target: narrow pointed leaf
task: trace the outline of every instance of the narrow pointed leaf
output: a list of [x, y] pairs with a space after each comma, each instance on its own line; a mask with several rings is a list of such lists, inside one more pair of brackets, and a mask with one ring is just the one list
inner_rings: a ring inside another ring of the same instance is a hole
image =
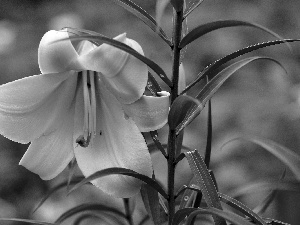
[[230, 197], [224, 194], [220, 193], [218, 193], [219, 197], [220, 197], [221, 201], [227, 204], [235, 209], [239, 211], [250, 218], [252, 220], [256, 223], [254, 224], [263, 225], [267, 225], [264, 220], [260, 217], [254, 212], [252, 210], [242, 203], [233, 198]]
[[[213, 207], [222, 210], [222, 208], [218, 194], [216, 188], [202, 157], [200, 155], [197, 150], [193, 151], [192, 151], [185, 153], [187, 159], [191, 169], [200, 188], [206, 203], [209, 207]], [[225, 220], [217, 216], [212, 217], [214, 218], [215, 224], [220, 225], [222, 224], [226, 225], [226, 224]]]
[[278, 182], [264, 181], [257, 181], [257, 182], [246, 184], [248, 185], [242, 186], [230, 192], [229, 195], [232, 196], [237, 197], [250, 194], [257, 191], [258, 190], [264, 191], [265, 190], [274, 190], [275, 187], [277, 189], [275, 190], [293, 192], [300, 193], [300, 182], [298, 181], [282, 181]]
[[212, 137], [212, 107], [211, 100], [209, 100], [208, 103], [208, 110], [207, 127], [207, 134], [206, 145], [205, 156], [204, 160], [207, 167], [209, 169], [211, 155]]
[[[263, 201], [257, 206], [253, 209], [254, 212], [260, 215], [263, 214], [273, 201], [279, 192], [275, 187], [268, 195], [264, 197]], [[284, 169], [284, 171], [280, 179], [280, 181], [284, 181], [283, 180], [286, 174], [286, 169]]]
[[150, 15], [143, 9], [142, 8], [131, 1], [129, 0], [113, 0], [115, 3], [121, 6], [128, 11], [137, 17], [141, 20], [156, 33], [170, 46], [172, 46], [172, 44], [170, 40], [163, 30], [162, 29], [157, 23], [154, 18]]
[[[115, 40], [107, 37], [103, 35], [82, 35], [80, 36], [73, 36], [68, 38], [68, 39], [73, 40], [87, 40], [92, 41], [98, 45], [98, 46], [101, 45], [97, 42], [103, 42], [107, 44], [111, 45], [124, 51], [132, 55], [137, 58], [143, 62], [157, 74], [165, 83], [171, 87], [172, 83], [167, 76], [163, 69], [156, 64], [156, 63], [144, 56], [139, 53], [132, 48], [125, 44]], [[61, 40], [59, 41], [64, 41], [62, 40]]]
[[174, 217], [172, 225], [179, 225], [182, 220], [188, 216], [188, 221], [185, 223], [189, 225], [193, 218], [199, 214], [208, 214], [218, 216], [223, 218], [232, 223], [236, 225], [252, 225], [254, 224], [246, 220], [242, 217], [235, 214], [231, 212], [225, 211], [219, 209], [208, 207], [210, 208], [187, 208], [178, 210], [175, 214]]
[[232, 64], [224, 69], [211, 79], [204, 87], [196, 97], [202, 104], [195, 108], [193, 112], [190, 113], [190, 117], [188, 118], [176, 128], [176, 133], [178, 133], [185, 127], [190, 123], [199, 115], [207, 101], [210, 100], [215, 93], [228, 78], [235, 73], [235, 72], [251, 62], [260, 59], [265, 59], [273, 61], [278, 64], [282, 67], [282, 65], [277, 61], [271, 58], [265, 57], [260, 57], [256, 56], [258, 57], [251, 57], [244, 59]]
[[286, 39], [282, 40], [279, 40], [266, 42], [260, 43], [253, 45], [248, 46], [244, 48], [234, 52], [222, 58], [217, 60], [205, 68], [198, 74], [196, 79], [187, 86], [185, 90], [182, 91], [182, 94], [186, 93], [191, 88], [200, 81], [208, 75], [211, 80], [216, 74], [214, 71], [220, 67], [222, 65], [228, 62], [233, 59], [248, 53], [259, 49], [288, 42], [295, 42], [300, 41], [300, 39]]
[[0, 218], [0, 221], [7, 222], [20, 222], [29, 224], [44, 225], [59, 225], [56, 223], [52, 223], [41, 221], [27, 219], [11, 218]]
[[271, 140], [258, 137], [243, 137], [241, 138], [233, 139], [236, 140], [242, 139], [243, 140], [249, 141], [258, 145], [272, 154], [284, 163], [293, 173], [299, 182], [300, 180], [300, 156], [291, 150]]
[[108, 205], [98, 204], [86, 203], [72, 208], [61, 215], [55, 222], [55, 223], [60, 224], [67, 219], [76, 214], [87, 210], [92, 211], [90, 210], [101, 212], [109, 212], [119, 216], [126, 219], [126, 217], [124, 213], [112, 207], [106, 206]]
[[117, 175], [115, 174], [121, 175], [130, 176], [138, 179], [146, 183], [153, 188], [159, 192], [163, 197], [167, 199], [169, 197], [168, 196], [161, 186], [153, 179], [149, 177], [142, 174], [140, 174], [132, 170], [124, 168], [112, 167], [114, 168], [109, 168], [96, 172], [83, 180], [79, 183], [74, 186], [70, 191], [71, 192], [75, 190], [85, 184], [95, 179], [110, 175]]
[[145, 207], [152, 220], [155, 225], [161, 225], [162, 223], [161, 218], [162, 218], [160, 205], [159, 202], [158, 192], [147, 184], [142, 184], [141, 191], [142, 200], [143, 200]]
[[263, 59], [270, 60], [276, 63], [284, 69], [284, 68], [277, 60], [267, 57], [253, 56], [255, 57], [250, 57], [239, 61], [234, 63], [227, 67], [217, 74], [214, 78], [209, 81], [199, 93], [197, 96], [197, 98], [201, 103], [205, 105], [208, 100], [210, 99], [226, 80], [238, 70], [240, 69], [251, 62], [252, 62], [259, 59]]
[[158, 0], [160, 1], [156, 1], [156, 18], [157, 26], [160, 27], [161, 25], [162, 18], [165, 10], [167, 6], [170, 1], [171, 0]]
[[240, 26], [245, 26], [257, 28], [266, 32], [272, 35], [277, 38], [282, 40], [283, 38], [277, 34], [270, 30], [258, 24], [253, 23], [251, 22], [236, 20], [219, 20], [221, 21], [216, 21], [200, 25], [188, 33], [181, 41], [179, 47], [183, 48], [190, 43], [208, 33], [222, 28]]
[[188, 5], [184, 12], [184, 16], [183, 17], [184, 19], [195, 9], [205, 0], [190, 0]]
[[178, 125], [182, 123], [185, 119], [187, 117], [189, 117], [191, 111], [192, 113], [193, 109], [198, 107], [201, 105], [202, 105], [198, 100], [186, 95], [179, 95], [181, 96], [177, 97], [171, 106], [168, 118], [168, 123], [171, 130], [175, 130]]
[[[252, 225], [254, 224], [248, 221], [244, 218], [232, 212], [220, 210], [221, 209], [213, 208], [209, 207], [209, 208], [198, 209], [190, 214], [186, 223], [186, 225], [190, 225], [195, 216], [196, 216], [199, 214], [210, 214], [214, 216], [214, 215], [222, 218], [225, 219], [233, 224], [238, 225]], [[216, 223], [215, 223], [216, 225], [218, 224]], [[226, 222], [225, 223], [226, 225]]]

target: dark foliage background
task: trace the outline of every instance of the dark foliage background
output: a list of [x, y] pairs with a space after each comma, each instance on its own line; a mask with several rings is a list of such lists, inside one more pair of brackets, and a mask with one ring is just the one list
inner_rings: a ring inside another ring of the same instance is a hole
[[[293, 54], [283, 45], [264, 49], [248, 55], [259, 55], [270, 56], [281, 62], [288, 72], [288, 76], [277, 64], [266, 61], [258, 61], [247, 66], [227, 81], [213, 99], [213, 147], [212, 164], [221, 192], [228, 193], [251, 182], [278, 179], [285, 168], [275, 157], [255, 145], [240, 141], [232, 142], [221, 148], [225, 142], [241, 135], [256, 135], [271, 139], [300, 154], [300, 84], [300, 57], [299, 44], [293, 44]], [[40, 39], [45, 32], [51, 29], [59, 29], [66, 26], [82, 28], [96, 31], [111, 37], [126, 31], [129, 38], [133, 38], [141, 44], [147, 57], [155, 61], [169, 74], [171, 73], [171, 56], [167, 45], [154, 33], [139, 20], [111, 1], [97, 0], [0, 0], [0, 84], [39, 73], [37, 61], [37, 51]], [[52, 181], [44, 182], [36, 175], [19, 166], [18, 162], [26, 150], [27, 146], [14, 143], [0, 136], [0, 217], [32, 218], [52, 222], [63, 212], [75, 205], [90, 201], [113, 205], [122, 208], [121, 201], [106, 196], [92, 186], [85, 187], [66, 197], [66, 191], [56, 192], [35, 214], [30, 213], [39, 199], [54, 185], [66, 179], [67, 171]], [[271, 29], [286, 38], [300, 38], [300, 1], [296, 0], [219, 0], [206, 1], [188, 17], [189, 30], [200, 24], [218, 19], [239, 19], [258, 23]], [[229, 28], [213, 32], [194, 42], [188, 48], [183, 62], [188, 82], [192, 81], [199, 71], [216, 59], [248, 45], [275, 39], [265, 33], [251, 28]], [[274, 202], [266, 213], [266, 217], [273, 217], [295, 225], [300, 223], [300, 192], [279, 192]], [[206, 110], [186, 131], [184, 141], [186, 146], [203, 152], [205, 147], [206, 129]], [[261, 188], [238, 198], [252, 208], [261, 201], [268, 191]], [[166, 179], [165, 164], [156, 153], [153, 157], [154, 168], [161, 174], [156, 176], [164, 183]], [[190, 173], [185, 161], [177, 169], [178, 187], [188, 180]], [[162, 26], [171, 37], [172, 11], [168, 6], [162, 20]], [[151, 15], [155, 16], [155, 1], [136, 0], [135, 2], [147, 10]], [[137, 221], [146, 213], [141, 204], [137, 206], [134, 216]], [[160, 131], [162, 141], [166, 139], [166, 128]], [[289, 171], [286, 178], [291, 178]]]

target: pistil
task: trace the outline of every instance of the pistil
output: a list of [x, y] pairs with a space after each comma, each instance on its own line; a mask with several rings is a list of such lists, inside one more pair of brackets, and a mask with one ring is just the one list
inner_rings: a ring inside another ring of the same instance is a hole
[[94, 136], [95, 138], [96, 132], [96, 102], [95, 81], [95, 72], [91, 71], [82, 71], [83, 90], [84, 100], [84, 117], [83, 134], [83, 138], [86, 144], [81, 147], [86, 147], [91, 143], [92, 145], [93, 141]]

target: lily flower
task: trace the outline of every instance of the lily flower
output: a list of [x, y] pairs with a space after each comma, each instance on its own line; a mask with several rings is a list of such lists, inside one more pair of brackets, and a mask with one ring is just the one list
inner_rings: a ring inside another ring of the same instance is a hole
[[[147, 96], [143, 95], [146, 86], [148, 74], [147, 66], [135, 57], [119, 49], [106, 44], [96, 46], [90, 42], [84, 41], [77, 47], [70, 42], [68, 30], [48, 31], [41, 40], [38, 51], [39, 66], [42, 74], [28, 77], [5, 84], [0, 87], [0, 133], [11, 140], [21, 143], [32, 143], [19, 163], [45, 180], [52, 179], [62, 172], [74, 156], [84, 176], [88, 176], [102, 169], [113, 167], [123, 167], [151, 177], [152, 173], [152, 164], [146, 143], [141, 133], [161, 128], [166, 123], [169, 106], [169, 93], [161, 92], [159, 97]], [[118, 197], [129, 197], [138, 192], [142, 181], [131, 177], [119, 175], [110, 175], [93, 181], [93, 184], [108, 194]], [[126, 34], [121, 34], [114, 39], [131, 47], [141, 54], [144, 54], [140, 45], [135, 41], [126, 37]]]

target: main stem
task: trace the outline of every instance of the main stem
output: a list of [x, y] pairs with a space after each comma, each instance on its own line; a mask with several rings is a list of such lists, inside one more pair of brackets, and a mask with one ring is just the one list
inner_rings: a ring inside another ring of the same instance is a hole
[[[180, 51], [179, 44], [181, 40], [183, 13], [182, 11], [178, 12], [174, 11], [174, 15], [173, 36], [173, 53], [172, 82], [173, 85], [171, 89], [171, 105], [176, 98], [177, 98], [178, 94], [179, 68], [180, 62]], [[169, 133], [168, 144], [168, 194], [169, 198], [168, 201], [169, 225], [173, 224], [172, 223], [175, 212], [175, 201], [174, 186], [175, 170], [175, 166], [174, 162], [176, 157], [175, 153], [176, 151], [176, 131], [170, 129]]]

